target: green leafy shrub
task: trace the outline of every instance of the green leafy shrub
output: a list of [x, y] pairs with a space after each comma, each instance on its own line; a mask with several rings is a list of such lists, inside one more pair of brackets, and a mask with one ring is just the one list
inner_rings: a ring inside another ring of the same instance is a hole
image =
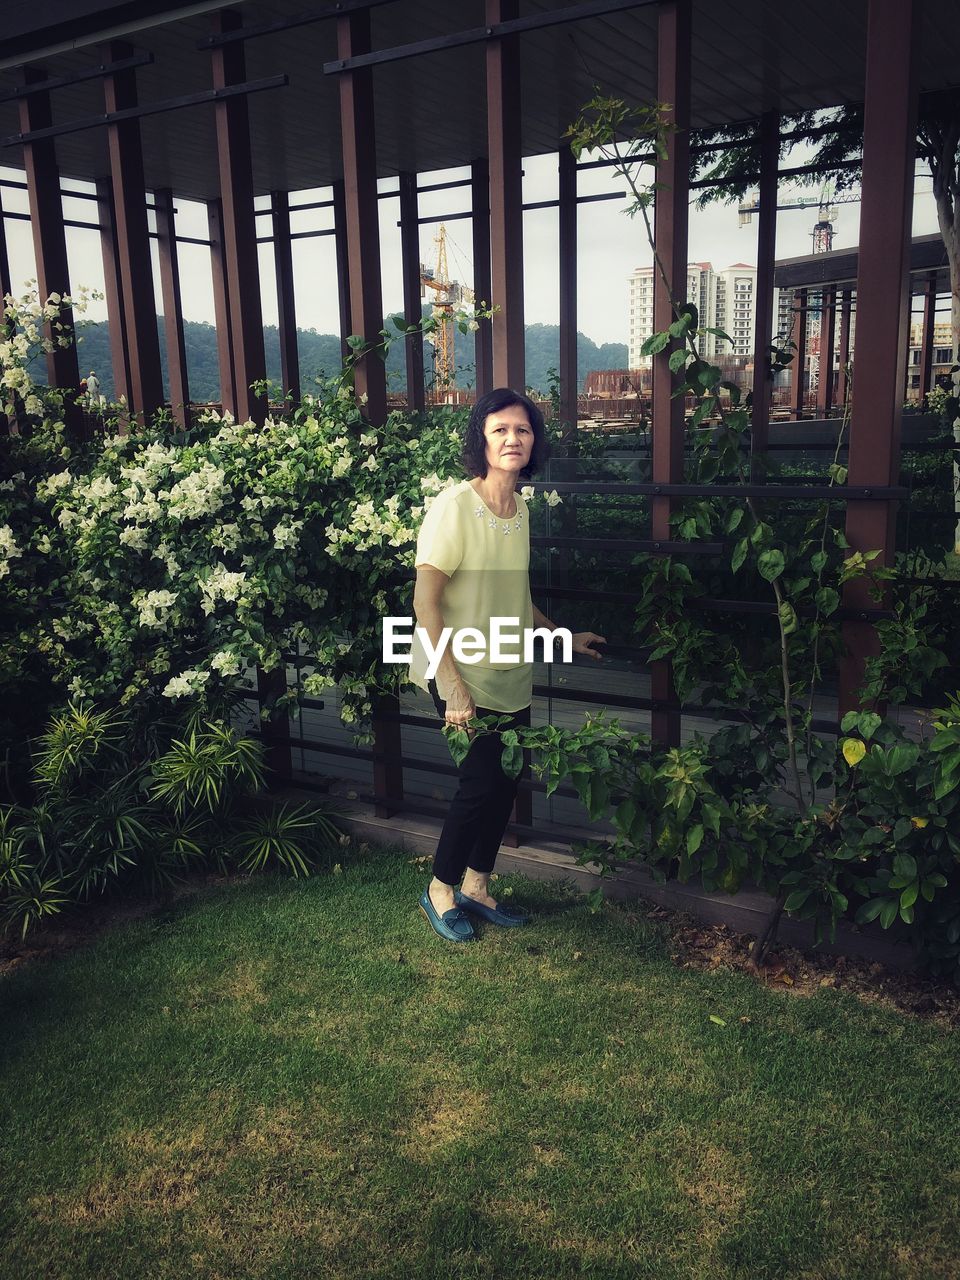
[[155, 892], [168, 888], [192, 868], [261, 870], [272, 867], [302, 876], [327, 858], [339, 834], [334, 805], [253, 804], [264, 787], [264, 747], [224, 719], [203, 719], [195, 708], [179, 727], [173, 720], [156, 727], [152, 754], [133, 762], [130, 749], [136, 740], [133, 715], [123, 709], [96, 710], [84, 700], [74, 700], [53, 719], [39, 740], [34, 759], [35, 803], [0, 807], [0, 920], [24, 934], [34, 924], [73, 902], [83, 902], [133, 884]]

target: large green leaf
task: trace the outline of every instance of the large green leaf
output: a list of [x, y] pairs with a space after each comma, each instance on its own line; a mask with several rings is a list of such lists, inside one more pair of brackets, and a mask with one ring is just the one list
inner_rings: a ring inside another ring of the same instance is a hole
[[779, 549], [769, 548], [758, 556], [758, 570], [764, 579], [772, 582], [782, 574], [785, 564], [783, 553]]
[[822, 587], [816, 592], [815, 601], [818, 609], [824, 614], [829, 615], [835, 611], [839, 605], [840, 601], [839, 593], [835, 589], [828, 587]]
[[891, 748], [886, 757], [886, 768], [888, 773], [895, 776], [904, 773], [915, 765], [919, 759], [920, 751], [919, 746], [914, 743], [900, 743]]
[[641, 347], [640, 354], [645, 356], [658, 354], [666, 348], [670, 342], [671, 336], [666, 330], [652, 335], [645, 340]]
[[813, 890], [809, 889], [798, 889], [789, 894], [784, 903], [784, 909], [789, 913], [795, 912], [805, 904]]

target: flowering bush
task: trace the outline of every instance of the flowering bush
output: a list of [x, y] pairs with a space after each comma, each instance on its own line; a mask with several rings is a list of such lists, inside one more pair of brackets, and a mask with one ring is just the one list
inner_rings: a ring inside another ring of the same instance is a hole
[[28, 282], [28, 291], [18, 298], [10, 294], [4, 296], [3, 326], [0, 332], [0, 405], [8, 417], [20, 424], [26, 419], [42, 417], [53, 400], [62, 405], [63, 393], [51, 393], [50, 389], [36, 387], [27, 366], [37, 354], [52, 352], [56, 347], [67, 348], [74, 342], [73, 328], [65, 316], [72, 311], [84, 312], [90, 299], [99, 295], [82, 288], [76, 297], [54, 293], [44, 300], [40, 299], [34, 280]]
[[0, 749], [7, 791], [16, 794], [26, 785], [28, 754], [22, 745], [28, 734], [35, 732], [46, 711], [63, 698], [63, 692], [52, 686], [46, 661], [33, 645], [37, 618], [57, 596], [61, 566], [47, 554], [54, 549], [48, 535], [49, 503], [37, 495], [38, 486], [70, 463], [81, 468], [85, 463], [87, 447], [70, 440], [64, 420], [65, 393], [36, 385], [27, 367], [38, 355], [73, 341], [73, 329], [64, 317], [68, 308], [82, 313], [90, 295], [84, 290], [75, 298], [54, 294], [41, 302], [34, 287], [18, 299], [6, 294], [0, 336], [0, 405], [11, 429], [0, 452], [0, 700]]
[[271, 418], [261, 427], [208, 412], [185, 434], [163, 426], [110, 435], [79, 453], [63, 443], [62, 424], [49, 418], [35, 424], [31, 437], [8, 438], [0, 504], [0, 586], [17, 625], [5, 635], [6, 680], [21, 679], [24, 661], [40, 666], [58, 694], [135, 708], [144, 723], [180, 699], [203, 699], [221, 686], [234, 686], [252, 668], [277, 669], [285, 651], [301, 643], [314, 661], [302, 672], [308, 695], [339, 683], [345, 722], [368, 720], [377, 687], [395, 687], [397, 672], [380, 670], [380, 616], [400, 609], [420, 516], [457, 470], [462, 410], [438, 410], [417, 420], [395, 412], [381, 428], [371, 429], [347, 388], [331, 381], [286, 417]]

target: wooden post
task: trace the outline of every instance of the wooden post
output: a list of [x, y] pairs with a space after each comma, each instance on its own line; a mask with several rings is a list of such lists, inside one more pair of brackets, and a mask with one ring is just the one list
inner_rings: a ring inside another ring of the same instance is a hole
[[[230, 307], [234, 373], [234, 402], [231, 408], [238, 421], [251, 420], [262, 423], [266, 413], [266, 397], [254, 395], [250, 385], [265, 379], [266, 373], [259, 276], [248, 102], [244, 94], [215, 102], [217, 147], [222, 213], [222, 247]], [[217, 90], [246, 80], [244, 47], [241, 40], [212, 48], [213, 83]], [[213, 16], [214, 31], [219, 34], [240, 30], [242, 22], [238, 11], [223, 9]]]
[[[350, 323], [354, 332], [377, 344], [382, 326], [381, 266], [372, 72], [369, 66], [342, 73], [339, 78], [341, 133], [344, 180], [343, 222], [350, 295]], [[389, 817], [403, 807], [402, 735], [399, 720], [399, 698], [391, 694], [377, 699], [373, 717], [373, 776], [376, 816]], [[357, 363], [355, 384], [358, 395], [367, 397], [365, 411], [372, 424], [381, 425], [386, 419], [386, 387], [384, 362], [374, 353]], [[337, 18], [338, 57], [347, 59], [370, 51], [370, 12], [360, 9]]]
[[[490, 303], [492, 295], [490, 240], [489, 166], [485, 158], [477, 158], [472, 165], [471, 197], [472, 201], [472, 228], [474, 275], [474, 291], [478, 302]], [[493, 389], [493, 364], [492, 321], [481, 321], [475, 336], [475, 371], [476, 395], [478, 399]]]
[[287, 694], [286, 664], [282, 664], [268, 673], [257, 667], [257, 681], [258, 703], [261, 712], [268, 709], [268, 719], [260, 718], [260, 729], [262, 741], [266, 752], [266, 762], [269, 768], [271, 786], [280, 786], [290, 781], [292, 774], [292, 760], [290, 742], [290, 719], [286, 710], [278, 712], [274, 709], [276, 701]]
[[[115, 244], [119, 270], [129, 365], [129, 413], [147, 424], [164, 403], [164, 395], [148, 224], [142, 150], [139, 122], [136, 118], [107, 124], [107, 139], [113, 194]], [[104, 104], [107, 114], [137, 107], [135, 70], [127, 67], [104, 78]], [[112, 41], [104, 54], [106, 61], [118, 61], [133, 54], [132, 46], [123, 41]]]
[[107, 324], [113, 373], [114, 399], [130, 402], [130, 375], [128, 331], [125, 319], [124, 302], [120, 282], [120, 269], [116, 246], [113, 187], [109, 178], [96, 179], [97, 204], [107, 311]]
[[822, 291], [819, 348], [819, 371], [817, 395], [817, 408], [819, 417], [825, 419], [829, 417], [833, 402], [833, 366], [835, 342], [836, 314], [836, 289], [827, 285]]
[[2, 207], [2, 198], [0, 198], [0, 319], [2, 319], [4, 307], [3, 297], [8, 294], [12, 294], [12, 285], [6, 236], [6, 225]]
[[836, 401], [842, 410], [846, 403], [849, 392], [848, 366], [850, 359], [850, 341], [852, 302], [852, 289], [846, 288], [841, 291], [841, 302], [838, 353], [838, 370], [836, 396]]
[[[919, 22], [915, 0], [870, 0], [868, 7], [861, 224], [858, 268], [855, 367], [860, 373], [855, 382], [851, 421], [847, 486], [851, 489], [896, 484], [899, 467], [903, 382], [908, 321], [908, 280], [916, 139], [915, 45]], [[881, 551], [875, 564], [891, 565], [895, 548], [896, 502], [851, 501], [847, 505], [846, 536], [852, 552]], [[874, 625], [864, 620], [843, 623], [847, 653], [840, 663], [839, 715], [857, 707], [867, 657], [879, 650]], [[874, 605], [866, 580], [858, 577], [845, 585], [843, 603], [850, 610]]]
[[[657, 101], [670, 104], [669, 121], [676, 131], [670, 134], [667, 158], [658, 162], [656, 170], [657, 189], [654, 223], [656, 253], [668, 279], [665, 285], [658, 269], [654, 270], [654, 331], [664, 331], [675, 318], [670, 293], [680, 302], [686, 301], [688, 244], [691, 11], [689, 0], [673, 0], [661, 6], [658, 23], [658, 68]], [[679, 344], [675, 342], [653, 357], [652, 418], [652, 477], [654, 484], [682, 482], [684, 462], [684, 398], [672, 399], [674, 377], [669, 368], [670, 353]], [[651, 692], [655, 704], [651, 719], [652, 738], [661, 745], [676, 746], [680, 740], [680, 709], [669, 661], [658, 660], [651, 664]], [[657, 541], [670, 538], [671, 499], [665, 496], [652, 498], [652, 537]]]
[[791, 406], [794, 418], [799, 421], [803, 416], [805, 397], [804, 380], [805, 382], [808, 311], [808, 289], [802, 288], [795, 291], [794, 300], [794, 312], [792, 338], [794, 344], [793, 375], [793, 385], [791, 389]]
[[290, 396], [293, 404], [299, 404], [301, 395], [299, 359], [293, 269], [292, 244], [290, 236], [290, 216], [288, 192], [276, 190], [271, 193], [271, 206], [278, 309], [278, 323], [281, 367], [282, 397]]
[[[492, 284], [492, 303], [499, 308], [492, 321], [493, 359], [493, 379], [495, 386], [508, 386], [522, 393], [525, 389], [525, 339], [523, 293], [523, 227], [520, 88], [521, 71], [515, 34], [488, 41], [486, 51], [486, 76]], [[493, 25], [519, 17], [518, 0], [486, 0], [486, 24]]]
[[[382, 325], [381, 265], [372, 69], [368, 66], [342, 73], [339, 79], [346, 235], [353, 331], [370, 343], [379, 344]], [[379, 425], [386, 419], [386, 386], [384, 362], [374, 353], [358, 361], [355, 384], [358, 396], [367, 396], [365, 413], [373, 424]], [[360, 9], [337, 18], [338, 58], [347, 59], [370, 52], [370, 12]]]
[[[416, 173], [403, 172], [399, 174], [400, 190], [400, 221], [404, 316], [406, 323], [419, 325], [421, 321], [421, 276], [419, 224], [419, 211]], [[424, 346], [422, 334], [418, 332], [405, 339], [407, 402], [409, 410], [420, 411], [425, 407]]]
[[931, 271], [924, 282], [923, 299], [923, 322], [920, 351], [919, 386], [919, 398], [921, 403], [932, 387], [932, 379], [937, 291], [937, 271]]
[[559, 370], [560, 388], [560, 418], [565, 439], [574, 439], [577, 429], [579, 377], [577, 339], [577, 214], [577, 163], [569, 146], [563, 146], [558, 153], [559, 177], [559, 318], [560, 340]]
[[[53, 138], [45, 138], [22, 144], [37, 273], [38, 290], [42, 303], [53, 292], [69, 296], [70, 284], [60, 185]], [[45, 356], [48, 381], [51, 386], [68, 389], [79, 389], [79, 371], [76, 344], [61, 348], [55, 344], [54, 349]], [[26, 94], [19, 102], [19, 122], [22, 133], [50, 127], [52, 120], [49, 91]], [[69, 424], [76, 433], [82, 430], [82, 415], [78, 406], [68, 401], [63, 407]], [[33, 64], [24, 70], [24, 86], [48, 79], [47, 71]], [[74, 323], [72, 310], [61, 311], [60, 322], [72, 327]], [[49, 324], [44, 326], [47, 336], [55, 339], [56, 335]]]
[[769, 349], [772, 337], [773, 320], [780, 137], [780, 119], [778, 113], [770, 111], [763, 114], [760, 121], [760, 162], [758, 252], [755, 307], [754, 354], [751, 418], [751, 480], [756, 483], [762, 481], [765, 475], [764, 463], [768, 444], [770, 407], [773, 378], [770, 367]]
[[337, 269], [338, 299], [341, 345], [341, 354], [344, 359], [352, 353], [346, 339], [354, 332], [352, 325], [350, 293], [350, 266], [347, 240], [345, 186], [343, 179], [334, 182], [332, 186], [335, 250]]
[[185, 429], [190, 423], [190, 399], [176, 232], [175, 209], [172, 191], [167, 188], [154, 191], [158, 235], [159, 263], [165, 334], [171, 411], [176, 421]]
[[230, 287], [224, 250], [222, 205], [220, 199], [207, 202], [212, 278], [220, 380], [220, 396], [222, 408], [235, 415], [237, 402], [231, 310], [229, 298]]

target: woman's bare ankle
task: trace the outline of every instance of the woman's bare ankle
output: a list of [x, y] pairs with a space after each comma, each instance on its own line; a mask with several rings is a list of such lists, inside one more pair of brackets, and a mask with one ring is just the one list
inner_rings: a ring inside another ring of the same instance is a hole
[[471, 899], [492, 907], [496, 905], [495, 901], [490, 893], [489, 886], [489, 876], [475, 879], [468, 870], [461, 887], [462, 893]]
[[454, 896], [454, 886], [445, 883], [434, 877], [428, 888], [429, 897], [434, 906], [440, 914], [456, 906]]

